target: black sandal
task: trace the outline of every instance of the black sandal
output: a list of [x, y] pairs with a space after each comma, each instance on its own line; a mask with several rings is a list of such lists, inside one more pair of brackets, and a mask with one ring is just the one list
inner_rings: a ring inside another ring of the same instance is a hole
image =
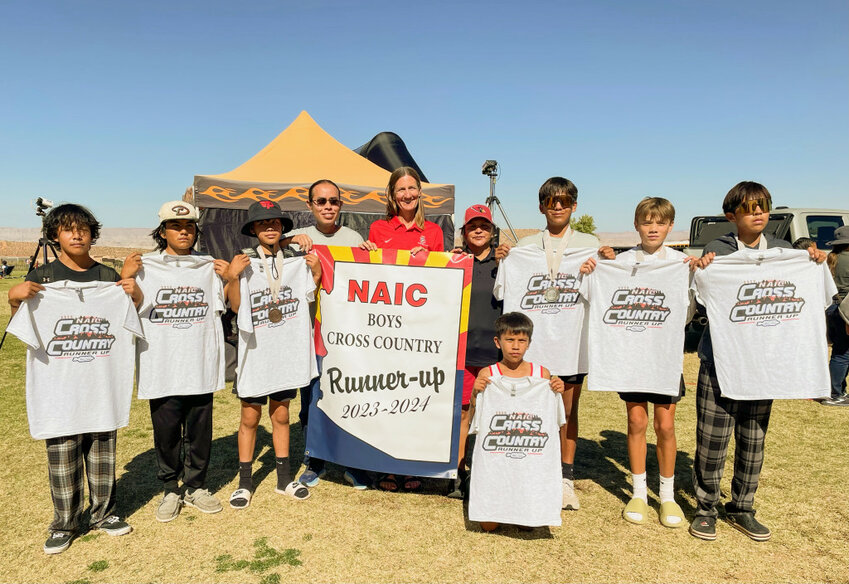
[[[387, 474], [382, 477], [378, 480], [377, 485], [379, 489], [388, 492], [398, 492], [400, 488], [397, 478], [394, 474]], [[388, 488], [383, 486], [384, 483], [387, 483], [393, 486]]]

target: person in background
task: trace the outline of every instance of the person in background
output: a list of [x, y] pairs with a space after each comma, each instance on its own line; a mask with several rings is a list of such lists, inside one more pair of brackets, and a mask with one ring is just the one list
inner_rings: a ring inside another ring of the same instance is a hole
[[473, 265], [463, 387], [458, 465], [458, 476], [448, 497], [461, 499], [468, 493], [468, 477], [466, 455], [470, 417], [470, 403], [473, 385], [480, 370], [499, 360], [499, 350], [492, 340], [495, 336], [495, 320], [502, 314], [503, 302], [492, 297], [498, 262], [510, 251], [507, 244], [495, 246], [496, 227], [493, 222], [490, 209], [485, 205], [473, 205], [465, 211], [464, 222], [460, 229], [463, 241], [462, 247], [453, 249], [453, 253], [469, 253], [473, 258]]
[[849, 226], [843, 226], [836, 229], [834, 233], [834, 239], [827, 244], [832, 246], [832, 251], [828, 254], [827, 261], [838, 290], [833, 303], [826, 311], [828, 336], [832, 346], [829, 368], [831, 379], [831, 398], [821, 401], [823, 405], [838, 406], [849, 406], [849, 397], [846, 393], [847, 384], [846, 379], [849, 372], [849, 338], [838, 308], [841, 302], [846, 298], [849, 291]]

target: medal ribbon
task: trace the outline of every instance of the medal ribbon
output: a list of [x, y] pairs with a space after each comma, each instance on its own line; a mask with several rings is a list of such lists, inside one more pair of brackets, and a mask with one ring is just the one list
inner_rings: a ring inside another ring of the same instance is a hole
[[[258, 246], [258, 250], [263, 266], [269, 286], [270, 293], [272, 298], [272, 302], [276, 305], [278, 302], [278, 296], [282, 283], [282, 271], [283, 257], [282, 250], [278, 249], [272, 260], [271, 266], [266, 265], [266, 254], [262, 246]], [[271, 268], [275, 269], [277, 276], [272, 278]]]
[[573, 233], [571, 227], [567, 227], [566, 232], [560, 240], [555, 248], [552, 243], [552, 238], [547, 228], [543, 233], [543, 247], [546, 254], [546, 261], [551, 284], [553, 287], [558, 274], [560, 265], [562, 261], [562, 256], [570, 240]]

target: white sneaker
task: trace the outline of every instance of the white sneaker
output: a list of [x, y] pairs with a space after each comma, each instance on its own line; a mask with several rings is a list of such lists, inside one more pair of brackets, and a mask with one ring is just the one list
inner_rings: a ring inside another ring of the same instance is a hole
[[580, 507], [579, 501], [574, 489], [574, 482], [570, 479], [563, 478], [562, 481], [563, 490], [562, 501], [562, 509], [571, 510], [578, 510]]

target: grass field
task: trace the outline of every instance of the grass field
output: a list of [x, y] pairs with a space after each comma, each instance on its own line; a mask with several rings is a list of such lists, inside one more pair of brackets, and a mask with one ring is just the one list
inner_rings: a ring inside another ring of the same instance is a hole
[[[268, 420], [260, 430], [254, 473], [258, 487], [251, 507], [236, 513], [225, 502], [237, 482], [236, 432], [239, 418], [237, 399], [227, 390], [216, 393], [214, 439], [209, 486], [226, 505], [224, 512], [211, 516], [186, 508], [177, 520], [161, 525], [152, 516], [160, 494], [147, 402], [133, 401], [130, 426], [118, 431], [118, 510], [136, 529], [122, 538], [92, 533], [76, 539], [68, 551], [48, 558], [41, 550], [52, 515], [44, 444], [29, 437], [24, 400], [25, 348], [12, 337], [0, 352], [0, 424], [4, 429], [0, 447], [2, 491], [0, 509], [0, 582], [253, 582], [266, 584], [304, 582], [849, 582], [849, 487], [849, 408], [828, 408], [809, 401], [775, 402], [767, 440], [766, 460], [756, 501], [758, 517], [774, 531], [772, 541], [758, 544], [719, 521], [717, 542], [697, 541], [683, 529], [668, 530], [657, 522], [657, 464], [650, 444], [648, 471], [653, 520], [643, 526], [628, 525], [620, 516], [630, 492], [626, 459], [624, 405], [615, 394], [585, 393], [581, 401], [581, 426], [576, 472], [581, 511], [563, 513], [563, 527], [522, 532], [509, 526], [489, 535], [465, 519], [463, 503], [443, 496], [443, 482], [426, 480], [424, 494], [392, 494], [375, 491], [356, 492], [345, 483], [335, 465], [306, 502], [296, 502], [274, 494], [274, 464]], [[684, 364], [688, 394], [678, 407], [677, 497], [689, 519], [693, 512], [691, 468], [694, 449], [696, 356], [688, 353]], [[298, 402], [292, 402], [292, 461], [299, 463], [304, 441], [297, 419]], [[0, 320], [4, 329], [10, 315], [5, 293], [16, 280], [0, 280]], [[730, 460], [723, 483], [724, 500], [730, 490]]]

